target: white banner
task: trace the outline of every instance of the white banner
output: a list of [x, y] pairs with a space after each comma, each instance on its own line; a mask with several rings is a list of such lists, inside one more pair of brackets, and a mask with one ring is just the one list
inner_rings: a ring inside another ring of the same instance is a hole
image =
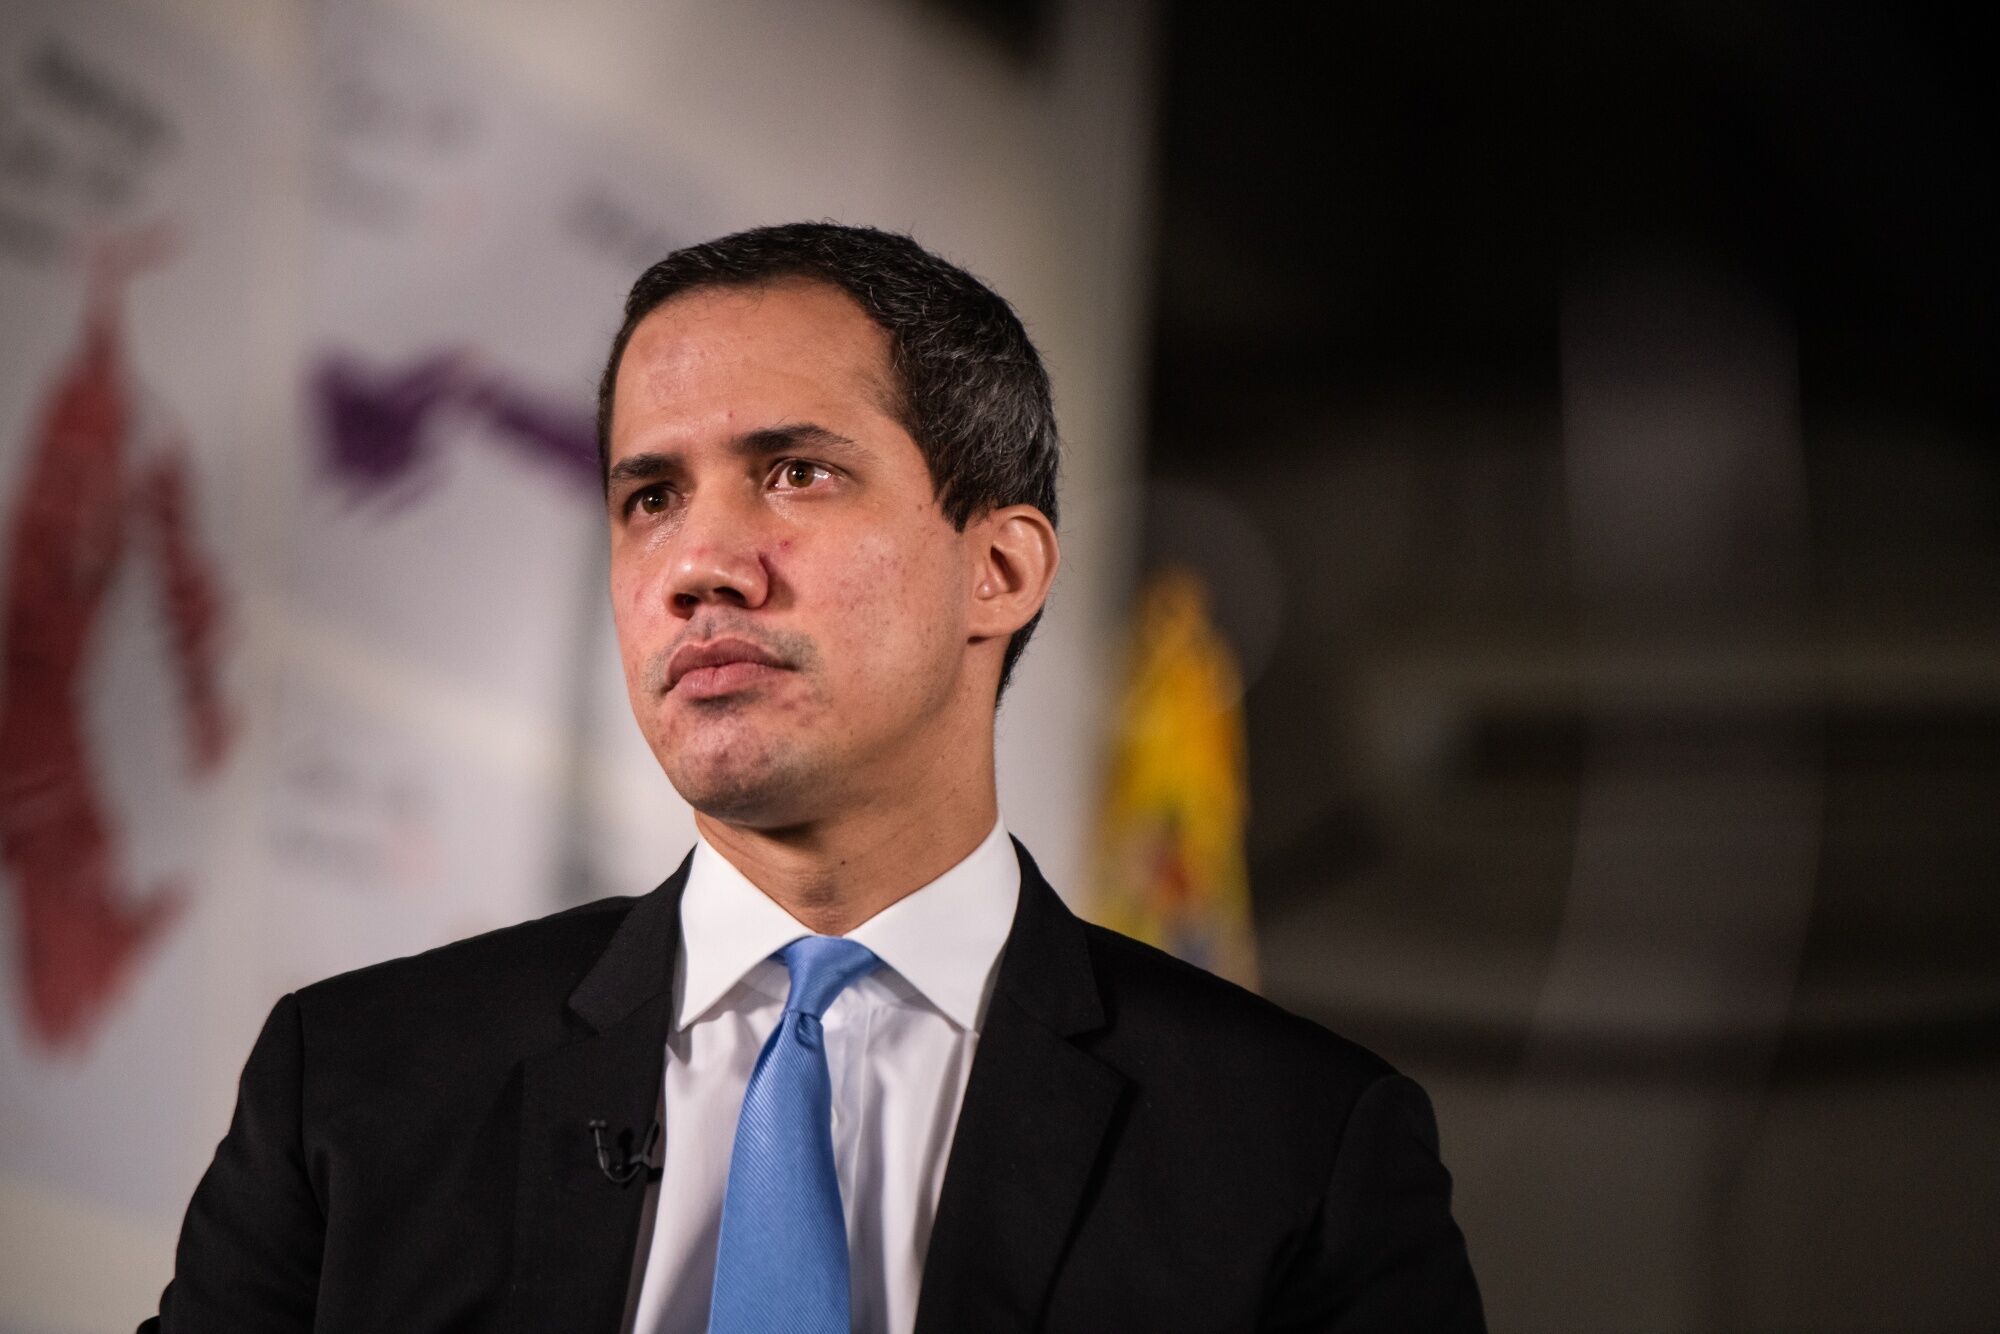
[[[193, 1149], [218, 1131], [197, 1046], [209, 996], [202, 943], [214, 905], [227, 790], [246, 758], [244, 485], [246, 379], [255, 365], [256, 319], [243, 267], [260, 243], [258, 172], [271, 148], [259, 93], [218, 60], [158, 24], [90, 3], [13, 4], [0, 36], [0, 641], [0, 980], [5, 997], [0, 1039], [0, 1311], [9, 1329], [55, 1327], [47, 1275], [62, 1250], [85, 1244], [116, 1261], [119, 1237], [167, 1237], [192, 1185]], [[81, 1287], [90, 1271], [72, 1252]]]
[[[613, 661], [604, 568], [606, 537], [594, 435], [594, 382], [626, 290], [639, 269], [689, 237], [666, 187], [635, 188], [630, 163], [449, 52], [401, 15], [352, 3], [322, 9], [310, 165], [312, 258], [301, 381], [304, 438], [284, 599], [295, 649], [285, 656], [279, 765], [269, 791], [272, 880], [294, 897], [281, 916], [290, 984], [536, 915], [587, 893], [600, 830], [584, 806], [597, 733], [632, 734], [621, 694], [607, 696], [601, 665]], [[662, 834], [689, 822], [669, 799]], [[661, 836], [651, 856], [659, 875], [673, 839]]]
[[316, 81], [291, 105], [155, 20], [106, 5], [13, 6], [0, 38], [0, 881], [0, 981], [6, 986], [0, 1062], [0, 1329], [98, 1328], [111, 1310], [139, 1317], [165, 1279], [181, 1211], [225, 1124], [231, 1084], [262, 1014], [281, 993], [333, 973], [536, 916], [595, 893], [644, 892], [688, 843], [692, 826], [629, 721], [611, 640], [593, 411], [596, 372], [635, 273], [692, 234], [684, 200], [638, 178], [612, 145], [564, 125], [398, 16], [366, 5], [325, 6], [315, 38]]

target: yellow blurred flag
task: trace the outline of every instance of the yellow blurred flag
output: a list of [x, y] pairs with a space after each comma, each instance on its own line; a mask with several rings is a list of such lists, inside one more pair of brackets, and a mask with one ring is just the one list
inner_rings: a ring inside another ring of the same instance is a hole
[[1246, 986], [1256, 986], [1256, 963], [1243, 836], [1247, 802], [1240, 679], [1230, 649], [1210, 622], [1201, 584], [1191, 573], [1171, 569], [1152, 578], [1142, 592], [1099, 816], [1095, 919]]

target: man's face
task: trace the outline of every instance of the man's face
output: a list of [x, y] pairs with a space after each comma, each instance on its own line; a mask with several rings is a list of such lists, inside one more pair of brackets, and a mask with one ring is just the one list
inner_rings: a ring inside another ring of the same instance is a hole
[[734, 823], [769, 829], [804, 823], [922, 782], [968, 708], [981, 708], [966, 669], [968, 584], [974, 576], [964, 537], [941, 513], [919, 448], [892, 416], [887, 336], [845, 293], [822, 283], [787, 281], [748, 289], [703, 289], [672, 299], [638, 324], [617, 370], [610, 444], [611, 596], [629, 692], [639, 725], [673, 785], [698, 811]]

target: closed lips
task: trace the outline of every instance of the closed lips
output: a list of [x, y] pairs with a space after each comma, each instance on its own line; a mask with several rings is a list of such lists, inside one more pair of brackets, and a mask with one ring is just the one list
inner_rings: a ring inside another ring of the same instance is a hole
[[685, 646], [673, 654], [669, 662], [667, 687], [670, 691], [690, 671], [745, 662], [780, 668], [786, 665], [779, 658], [750, 641], [738, 639], [721, 639], [706, 644]]

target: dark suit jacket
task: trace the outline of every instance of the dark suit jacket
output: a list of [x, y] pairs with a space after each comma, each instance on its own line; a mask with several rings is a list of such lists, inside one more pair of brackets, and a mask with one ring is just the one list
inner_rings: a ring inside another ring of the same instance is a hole
[[[1021, 849], [1021, 896], [964, 1096], [923, 1275], [918, 1334], [1021, 1331], [1475, 1330], [1483, 1321], [1426, 1095], [1375, 1055], [1193, 967], [1072, 916]], [[188, 1208], [173, 1281], [145, 1332], [514, 1330], [612, 1334], [620, 1321], [640, 1226], [643, 1184], [613, 1185], [598, 1167], [587, 1122], [600, 1117], [627, 1150], [651, 1122], [662, 1076], [685, 867], [646, 897], [610, 900], [315, 984], [279, 1001], [247, 1061], [233, 1123]]]

